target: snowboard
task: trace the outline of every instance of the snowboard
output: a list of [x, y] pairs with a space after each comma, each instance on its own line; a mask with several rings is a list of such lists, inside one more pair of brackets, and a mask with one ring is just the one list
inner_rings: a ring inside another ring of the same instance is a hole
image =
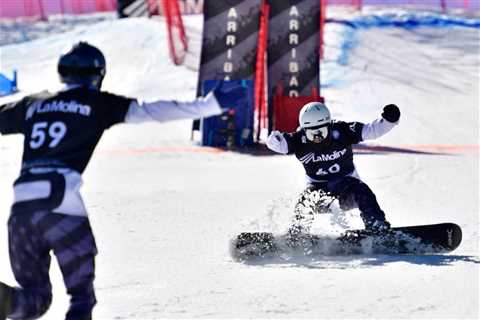
[[233, 257], [238, 260], [245, 260], [257, 257], [277, 256], [301, 254], [306, 255], [326, 255], [377, 254], [437, 254], [450, 252], [454, 250], [460, 245], [462, 238], [462, 232], [460, 227], [453, 223], [442, 223], [438, 224], [395, 227], [383, 232], [374, 232], [362, 229], [356, 230], [348, 230], [341, 235], [299, 234], [294, 236], [288, 233], [278, 235], [268, 232], [244, 232], [235, 237], [231, 244], [231, 252]]

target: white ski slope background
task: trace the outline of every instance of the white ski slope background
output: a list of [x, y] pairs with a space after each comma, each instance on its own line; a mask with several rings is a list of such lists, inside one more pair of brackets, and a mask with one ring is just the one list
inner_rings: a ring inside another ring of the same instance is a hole
[[[395, 226], [449, 222], [455, 222], [463, 228], [463, 243], [451, 254], [394, 256], [378, 255], [296, 257], [245, 263], [234, 261], [229, 254], [229, 241], [241, 231], [286, 231], [296, 198], [304, 186], [303, 168], [293, 157], [250, 153], [227, 152], [199, 146], [190, 140], [191, 121], [117, 126], [106, 132], [84, 176], [85, 182], [83, 189], [98, 247], [96, 287], [98, 302], [93, 319], [240, 318], [284, 319], [315, 318], [358, 319], [362, 318], [479, 319], [479, 29], [468, 25], [393, 26], [353, 28], [340, 23], [328, 23], [326, 30], [326, 58], [322, 66], [323, 94], [335, 118], [368, 122], [378, 117], [384, 104], [396, 103], [402, 111], [401, 124], [387, 135], [356, 150], [356, 163], [359, 173], [374, 191], [390, 222]], [[1, 44], [1, 71], [8, 76], [17, 68], [21, 94], [57, 87], [56, 60], [63, 49], [80, 40], [88, 41], [104, 50], [108, 64], [104, 90], [152, 101], [157, 98], [188, 100], [195, 97], [197, 74], [189, 68], [172, 66], [167, 49], [166, 30], [163, 20], [136, 18], [121, 20], [95, 18], [88, 24], [64, 22], [68, 27], [56, 29], [57, 21], [38, 27], [26, 24], [3, 22], [1, 32], [8, 34], [10, 40]], [[12, 184], [20, 169], [22, 137], [0, 135], [0, 281], [16, 284], [9, 266], [6, 224], [12, 199]], [[51, 270], [54, 295], [53, 304], [43, 319], [62, 319], [69, 302], [55, 261]], [[334, 228], [337, 220], [350, 227], [362, 227], [357, 210], [340, 217], [319, 216], [318, 228]], [[330, 18], [365, 21], [372, 17], [368, 12], [361, 16], [339, 14]], [[186, 24], [201, 31], [201, 17], [186, 17]], [[403, 19], [405, 12], [391, 12], [377, 15], [389, 19]], [[13, 99], [17, 96], [1, 98], [0, 103]]]

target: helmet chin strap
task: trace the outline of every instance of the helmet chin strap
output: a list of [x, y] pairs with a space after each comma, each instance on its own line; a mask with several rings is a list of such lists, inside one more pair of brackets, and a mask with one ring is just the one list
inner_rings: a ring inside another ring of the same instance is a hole
[[325, 126], [320, 128], [314, 129], [310, 129], [306, 128], [305, 131], [306, 136], [308, 140], [314, 143], [320, 143], [324, 141], [328, 138], [329, 132], [329, 126]]
[[319, 138], [315, 137], [314, 140], [312, 140], [310, 141], [316, 144], [319, 144], [325, 142], [327, 139], [327, 137], [323, 137], [323, 136]]
[[320, 135], [320, 137], [316, 136], [315, 135], [314, 139], [311, 141], [315, 143], [320, 143], [326, 139], [326, 138]]

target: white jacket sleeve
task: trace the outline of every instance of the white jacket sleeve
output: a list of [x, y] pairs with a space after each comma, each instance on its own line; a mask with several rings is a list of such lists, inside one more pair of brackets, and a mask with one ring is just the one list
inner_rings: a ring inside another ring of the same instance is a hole
[[365, 124], [362, 130], [362, 139], [365, 140], [371, 140], [376, 139], [386, 134], [387, 133], [395, 127], [398, 123], [399, 122], [393, 123], [389, 122], [382, 118], [380, 118], [370, 123], [366, 124]]
[[222, 114], [222, 109], [212, 92], [211, 92], [204, 97], [198, 98], [190, 102], [168, 101], [161, 100], [153, 102], [143, 103], [138, 103], [137, 101], [133, 101], [130, 105], [125, 118], [125, 123], [139, 123], [151, 121], [163, 122], [182, 119], [197, 119]]
[[278, 131], [272, 131], [270, 135], [269, 135], [267, 139], [266, 144], [269, 149], [278, 153], [285, 154], [289, 153], [288, 152], [288, 144], [286, 140], [283, 135]]

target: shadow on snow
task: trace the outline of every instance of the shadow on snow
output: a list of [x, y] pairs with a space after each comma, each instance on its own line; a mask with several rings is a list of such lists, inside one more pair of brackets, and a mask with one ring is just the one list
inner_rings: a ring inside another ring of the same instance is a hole
[[[441, 145], [437, 146], [409, 146], [399, 147], [376, 145], [358, 144], [353, 146], [353, 150], [355, 154], [362, 155], [368, 154], [369, 155], [405, 154], [424, 155], [441, 155], [443, 156], [448, 155], [452, 156], [466, 151], [462, 149], [462, 146], [457, 147], [453, 146], [445, 146]], [[219, 147], [216, 148], [223, 151], [227, 151], [254, 156], [283, 156], [283, 154], [276, 153], [268, 149], [267, 146], [261, 143], [257, 143], [252, 145], [230, 149]], [[479, 150], [476, 146], [474, 151]], [[467, 145], [464, 149], [468, 149]], [[474, 147], [470, 147], [470, 149], [474, 149]]]
[[246, 265], [267, 267], [321, 269], [353, 269], [360, 268], [379, 267], [398, 262], [408, 263], [413, 265], [439, 267], [446, 266], [451, 266], [460, 263], [467, 263], [480, 264], [480, 257], [464, 255], [444, 255], [437, 254], [433, 255], [364, 255], [332, 256], [298, 255], [287, 257], [260, 257], [242, 261], [240, 262]]

